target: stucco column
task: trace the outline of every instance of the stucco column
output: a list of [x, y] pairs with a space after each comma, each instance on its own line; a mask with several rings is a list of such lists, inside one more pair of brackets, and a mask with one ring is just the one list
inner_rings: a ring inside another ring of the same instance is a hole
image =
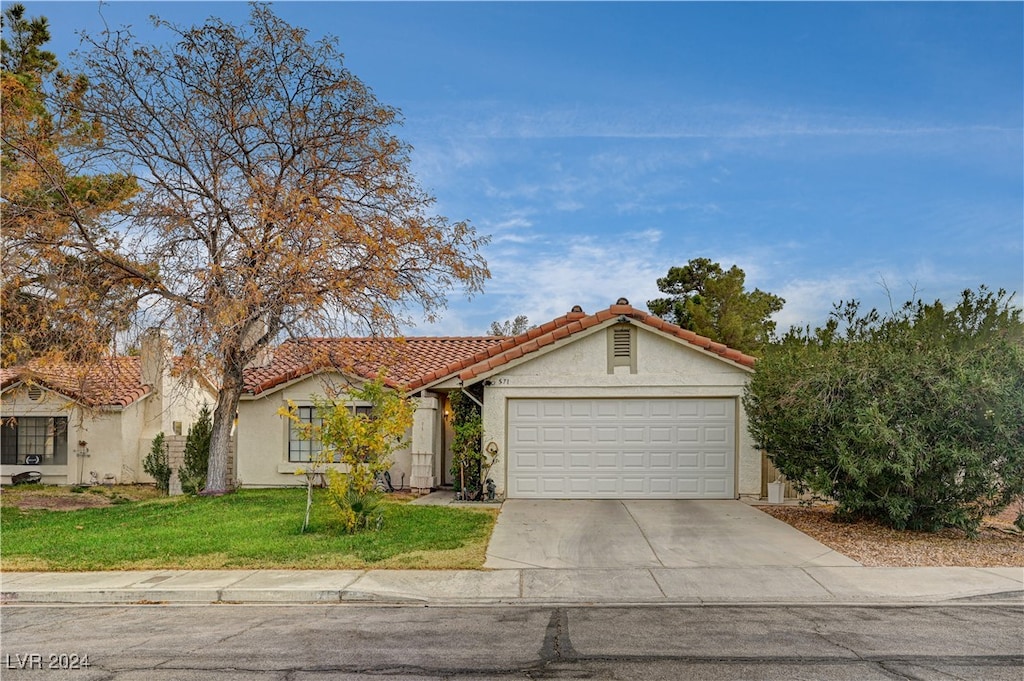
[[411, 443], [411, 461], [410, 486], [413, 492], [428, 492], [435, 486], [434, 467], [434, 453], [433, 448], [435, 437], [436, 414], [438, 407], [438, 399], [434, 397], [422, 397], [417, 399], [417, 408], [414, 414]]

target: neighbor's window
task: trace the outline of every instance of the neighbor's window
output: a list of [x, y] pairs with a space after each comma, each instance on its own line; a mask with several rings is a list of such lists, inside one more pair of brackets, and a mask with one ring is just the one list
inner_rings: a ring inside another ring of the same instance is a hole
[[39, 456], [39, 465], [66, 465], [68, 452], [67, 431], [67, 417], [38, 417], [21, 416], [4, 418], [0, 431], [0, 463], [10, 465], [23, 465], [27, 463], [27, 457]]
[[[319, 438], [303, 439], [301, 435], [301, 430], [294, 421], [289, 420], [289, 437], [288, 462], [309, 462], [319, 457], [322, 448]], [[318, 416], [316, 406], [300, 406], [296, 408], [298, 419], [304, 424], [309, 424], [314, 427], [321, 427], [322, 419]], [[354, 407], [355, 413], [369, 415], [372, 411], [372, 406], [366, 405], [359, 405]]]

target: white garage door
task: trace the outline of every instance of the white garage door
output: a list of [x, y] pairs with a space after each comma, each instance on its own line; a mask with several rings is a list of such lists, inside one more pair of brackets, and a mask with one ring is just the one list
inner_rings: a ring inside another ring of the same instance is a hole
[[508, 401], [509, 458], [507, 495], [511, 498], [734, 498], [735, 436], [735, 401], [731, 399], [513, 399]]

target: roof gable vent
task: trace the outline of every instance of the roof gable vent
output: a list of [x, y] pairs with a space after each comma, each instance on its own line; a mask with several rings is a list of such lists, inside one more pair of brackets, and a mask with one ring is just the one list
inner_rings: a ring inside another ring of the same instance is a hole
[[27, 394], [28, 398], [32, 401], [39, 401], [42, 397], [42, 390], [38, 385], [32, 385], [28, 387]]
[[613, 358], [628, 358], [631, 354], [632, 347], [630, 329], [629, 327], [614, 327], [612, 332]]
[[636, 332], [636, 328], [631, 324], [626, 323], [613, 326], [608, 329], [608, 373], [613, 375], [618, 367], [628, 367], [630, 373], [637, 374]]

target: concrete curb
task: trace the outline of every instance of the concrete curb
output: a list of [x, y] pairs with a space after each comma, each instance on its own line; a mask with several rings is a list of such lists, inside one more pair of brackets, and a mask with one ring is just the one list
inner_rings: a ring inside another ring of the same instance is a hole
[[675, 605], [679, 606], [834, 605], [1024, 605], [1024, 568], [904, 568], [814, 567], [706, 568], [668, 569], [540, 569], [424, 571], [407, 570], [329, 571], [164, 571], [88, 573], [3, 573], [0, 600], [4, 604], [282, 604], [418, 605]]

